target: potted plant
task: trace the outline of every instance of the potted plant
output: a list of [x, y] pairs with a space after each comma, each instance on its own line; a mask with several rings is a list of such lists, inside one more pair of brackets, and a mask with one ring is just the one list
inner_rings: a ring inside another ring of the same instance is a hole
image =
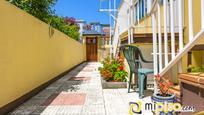
[[[174, 94], [170, 94], [169, 91], [169, 90], [172, 86], [172, 83], [168, 80], [165, 79], [159, 75], [155, 76], [156, 78], [156, 82], [159, 89], [158, 93], [154, 93], [152, 97], [152, 101], [156, 103], [157, 104], [165, 104], [163, 105], [176, 102], [175, 96]], [[164, 114], [170, 115], [168, 114], [173, 115], [173, 111], [174, 113], [173, 109], [172, 111], [167, 111], [164, 110], [160, 111], [155, 111], [160, 113], [158, 114], [161, 115], [166, 115]]]
[[201, 67], [197, 67], [190, 65], [189, 65], [187, 69], [187, 72], [192, 73], [199, 73], [197, 72], [201, 73], [204, 73], [204, 65], [200, 66]]
[[124, 69], [124, 66], [123, 61], [124, 63], [124, 58], [120, 57], [117, 59], [113, 58], [111, 59], [108, 57], [104, 59], [105, 60], [101, 62], [103, 66], [101, 67], [99, 67], [99, 69], [102, 79], [102, 84], [103, 88], [119, 88], [128, 86], [126, 84], [127, 79], [125, 78], [129, 75], [128, 74]]

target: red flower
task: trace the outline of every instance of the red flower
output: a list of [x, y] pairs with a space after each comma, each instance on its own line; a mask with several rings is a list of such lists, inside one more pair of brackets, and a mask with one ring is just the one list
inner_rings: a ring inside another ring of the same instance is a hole
[[122, 70], [120, 71], [124, 70], [124, 67], [122, 66], [117, 67], [120, 69], [118, 70]]
[[158, 73], [156, 77], [157, 81], [160, 81], [161, 79], [160, 75]]

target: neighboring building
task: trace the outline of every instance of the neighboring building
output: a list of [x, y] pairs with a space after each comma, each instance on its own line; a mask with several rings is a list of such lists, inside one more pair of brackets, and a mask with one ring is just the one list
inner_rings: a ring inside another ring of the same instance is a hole
[[[133, 3], [129, 2], [131, 1], [129, 0], [124, 1], [122, 0], [119, 6], [115, 29], [113, 36], [114, 42], [113, 40], [113, 50], [114, 55], [116, 55], [116, 51], [118, 48], [114, 46], [122, 46], [126, 44], [133, 44], [138, 46], [143, 52], [144, 50], [143, 55], [148, 58], [146, 59], [153, 60], [153, 58], [151, 54], [152, 52], [152, 43], [151, 19], [150, 21], [151, 17], [147, 15], [150, 12], [152, 4], [152, 0], [147, 0], [145, 4], [144, 0], [139, 0], [137, 3], [136, 0], [133, 0]], [[153, 66], [148, 64], [149, 65], [144, 65], [149, 68], [153, 68]], [[131, 11], [130, 8], [130, 4], [132, 4]], [[147, 18], [149, 19], [144, 19]]]
[[[173, 83], [178, 85], [171, 89], [170, 88], [171, 93], [175, 93], [178, 98], [186, 104], [187, 104], [187, 96], [186, 92], [201, 100], [194, 102], [190, 102], [195, 105], [199, 112], [203, 106], [201, 106], [204, 101], [204, 97], [198, 94], [204, 91], [203, 82], [199, 81], [193, 81], [194, 77], [188, 77], [191, 75], [187, 74], [183, 78], [181, 73], [186, 73], [189, 65], [200, 67], [204, 64], [204, 10], [204, 0], [122, 0], [119, 7], [118, 12], [116, 24], [114, 32], [113, 49], [115, 55], [118, 48], [117, 46], [128, 44], [137, 45], [141, 49], [144, 56], [148, 59], [154, 60], [154, 65], [144, 65], [150, 68], [154, 68], [154, 75], [160, 74], [162, 76], [166, 77]], [[180, 88], [183, 88], [184, 92], [181, 92]], [[178, 65], [176, 64], [181, 63]]]
[[108, 24], [100, 24], [99, 22], [95, 22], [87, 23], [86, 21], [82, 20], [78, 20], [76, 21], [80, 28], [79, 30], [80, 36], [80, 41], [82, 42], [84, 34], [85, 35], [91, 35], [89, 34], [96, 35], [100, 35], [102, 40], [101, 41], [101, 45], [108, 45], [109, 41], [110, 31], [110, 25]]
[[91, 22], [90, 25], [91, 25], [91, 29], [97, 31], [98, 33], [102, 33], [102, 27], [100, 23], [98, 22]]
[[110, 35], [110, 25], [108, 24], [101, 24], [102, 28], [103, 37], [101, 41], [101, 46], [104, 46], [104, 48], [109, 47]]
[[86, 23], [86, 21], [82, 20], [76, 20], [76, 21], [79, 26], [80, 39], [79, 39], [81, 43], [83, 39], [82, 35], [83, 37], [83, 33], [84, 29], [83, 28]]
[[79, 24], [80, 30], [79, 29], [80, 35], [80, 40], [81, 42], [86, 44], [87, 56], [87, 61], [99, 61], [106, 57], [109, 54], [106, 52], [110, 51], [108, 50], [109, 36], [109, 24], [101, 24], [98, 22], [86, 23], [86, 22], [82, 20], [78, 20], [77, 23]]

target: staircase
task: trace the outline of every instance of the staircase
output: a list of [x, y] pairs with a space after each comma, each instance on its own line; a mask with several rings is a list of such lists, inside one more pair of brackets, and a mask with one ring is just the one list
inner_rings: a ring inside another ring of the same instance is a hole
[[[181, 62], [182, 57], [186, 54], [197, 44], [199, 40], [203, 38], [204, 40], [204, 0], [201, 0], [201, 4], [200, 2], [201, 8], [200, 10], [201, 14], [201, 28], [198, 33], [194, 35], [194, 27], [193, 23], [198, 20], [193, 20], [193, 0], [154, 0], [151, 13], [152, 20], [153, 42], [153, 48], [154, 70], [154, 75], [158, 75], [163, 76], [174, 66], [178, 63], [178, 72], [182, 74], [182, 60]], [[187, 25], [189, 29], [188, 34], [189, 36], [188, 41], [189, 42], [184, 45], [184, 38], [183, 40], [184, 35], [183, 30], [184, 32], [184, 25], [183, 21], [184, 15], [184, 10], [187, 10], [188, 8], [188, 21]], [[155, 86], [154, 90], [155, 94], [158, 90], [156, 83], [157, 82], [154, 82], [154, 86]], [[175, 33], [179, 33], [179, 38], [177, 41], [175, 38]], [[188, 6], [187, 7], [185, 6], [184, 2], [188, 2]], [[171, 35], [169, 39], [168, 37], [169, 32]], [[178, 45], [177, 46], [179, 48], [176, 48], [176, 42], [176, 40]], [[164, 32], [164, 38], [161, 37]], [[170, 49], [168, 46], [170, 45]], [[170, 44], [169, 43], [170, 40]]]
[[[200, 8], [201, 16], [201, 28], [199, 32], [195, 35], [194, 34], [194, 28], [193, 24], [196, 20], [193, 21], [193, 0], [163, 0], [163, 4], [160, 0], [155, 0], [154, 3], [151, 13], [152, 19], [153, 40], [153, 47], [154, 67], [154, 73], [155, 75], [160, 74], [160, 76], [164, 76], [164, 74], [170, 70], [175, 64], [178, 64], [179, 73], [183, 72], [182, 71], [182, 65], [181, 61], [182, 57], [196, 45], [200, 39], [204, 38], [204, 0], [201, 0], [201, 10]], [[188, 2], [188, 6], [185, 10], [188, 8], [188, 19], [189, 35], [188, 43], [184, 46], [183, 35], [184, 24], [183, 23], [184, 1]], [[179, 34], [178, 45], [178, 49], [176, 49], [176, 45], [175, 34], [176, 28]], [[168, 41], [170, 41], [171, 48], [170, 52], [168, 46]], [[178, 5], [177, 10], [179, 11], [175, 11], [175, 5]], [[171, 38], [168, 38], [168, 33], [171, 33]], [[162, 37], [162, 33], [164, 33], [164, 42], [162, 38]], [[161, 6], [163, 9], [163, 14], [161, 14]], [[174, 17], [177, 16], [178, 18], [176, 21]], [[165, 28], [161, 28], [162, 22], [164, 27]], [[163, 15], [163, 22], [161, 18], [162, 17], [161, 15]], [[177, 22], [177, 25], [175, 25], [175, 21]], [[168, 10], [171, 13], [167, 13]], [[164, 48], [163, 48], [162, 44], [164, 44]], [[168, 25], [167, 20], [170, 24]], [[169, 16], [169, 20], [167, 19]], [[164, 49], [164, 53], [162, 50]], [[170, 4], [170, 6], [167, 5]]]
[[181, 101], [183, 105], [193, 105], [196, 111], [196, 112], [203, 111], [203, 107], [204, 99], [203, 95], [202, 95], [204, 91], [204, 74], [202, 73], [186, 73], [184, 74], [179, 74], [180, 86], [180, 90], [182, 91], [181, 94]]
[[120, 48], [120, 32], [119, 28], [116, 27], [114, 32], [113, 35], [113, 41], [112, 45], [113, 55], [116, 59], [117, 58]]

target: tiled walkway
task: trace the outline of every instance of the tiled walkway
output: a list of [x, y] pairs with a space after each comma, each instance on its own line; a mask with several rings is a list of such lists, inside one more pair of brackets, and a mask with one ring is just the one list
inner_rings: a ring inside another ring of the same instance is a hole
[[[127, 89], [102, 89], [100, 77], [99, 73], [97, 70], [99, 63], [83, 63], [68, 74], [62, 78], [55, 82], [35, 96], [17, 108], [9, 114], [16, 115], [40, 115], [38, 114], [45, 115], [128, 115], [129, 107], [128, 103], [131, 101], [135, 101], [138, 97], [137, 93], [127, 93]], [[145, 100], [149, 99], [149, 97], [144, 99]]]

